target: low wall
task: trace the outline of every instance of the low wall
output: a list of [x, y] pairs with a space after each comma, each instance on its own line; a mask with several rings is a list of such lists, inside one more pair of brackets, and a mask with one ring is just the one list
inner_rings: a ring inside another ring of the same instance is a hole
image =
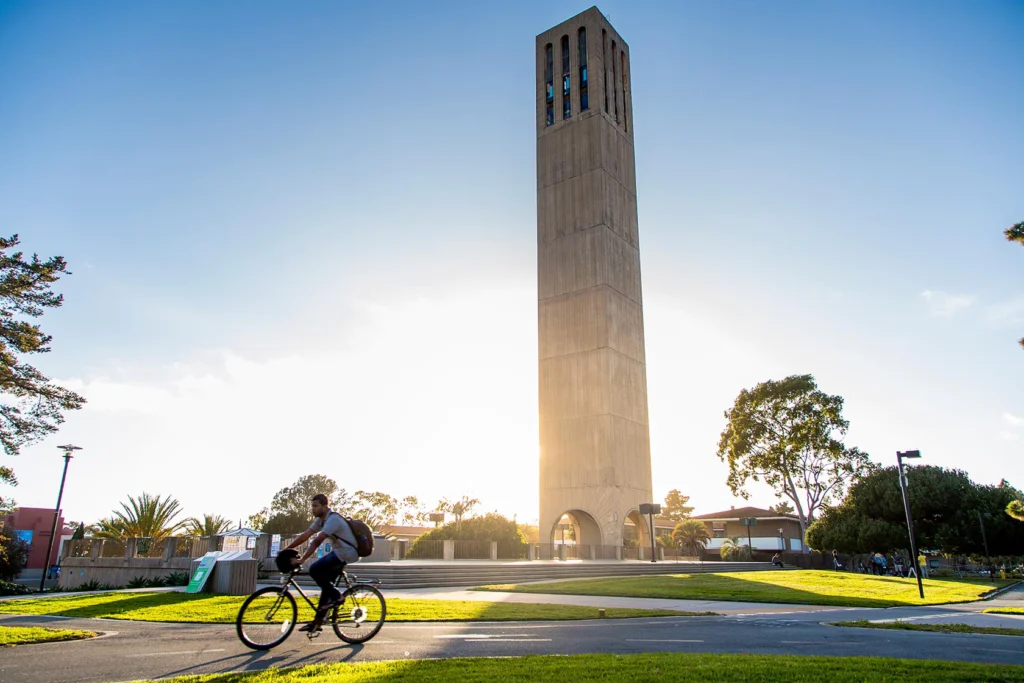
[[101, 584], [116, 586], [124, 586], [137, 577], [152, 579], [163, 577], [174, 572], [190, 572], [191, 557], [177, 557], [166, 560], [158, 558], [110, 558], [66, 557], [61, 560], [62, 570], [58, 585], [65, 589], [73, 589], [94, 580]]

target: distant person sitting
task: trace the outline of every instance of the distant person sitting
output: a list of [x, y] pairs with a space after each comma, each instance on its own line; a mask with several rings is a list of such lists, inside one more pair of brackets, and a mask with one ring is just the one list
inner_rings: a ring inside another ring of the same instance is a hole
[[772, 565], [777, 566], [781, 568], [784, 566], [781, 558], [781, 554], [777, 552], [772, 558]]

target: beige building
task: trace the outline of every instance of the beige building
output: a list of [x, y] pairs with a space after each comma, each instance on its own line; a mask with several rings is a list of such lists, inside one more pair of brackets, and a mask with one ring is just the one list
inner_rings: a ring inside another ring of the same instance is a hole
[[611, 549], [622, 545], [624, 521], [652, 498], [644, 335], [638, 231], [629, 47], [595, 6], [536, 37], [536, 91], [538, 232], [540, 488], [540, 544], [549, 544], [564, 514], [573, 526], [578, 544], [602, 548], [596, 556], [612, 556]]
[[743, 524], [742, 519], [757, 519], [756, 525], [749, 526], [750, 543], [753, 550], [772, 551], [782, 550], [796, 552], [805, 550], [802, 537], [799, 518], [794, 515], [784, 514], [780, 515], [770, 510], [753, 507], [733, 508], [729, 510], [696, 516], [692, 518], [704, 522], [711, 538], [707, 546], [708, 551], [716, 552], [721, 548], [723, 540], [727, 538], [737, 538], [740, 545], [748, 545], [748, 526]]

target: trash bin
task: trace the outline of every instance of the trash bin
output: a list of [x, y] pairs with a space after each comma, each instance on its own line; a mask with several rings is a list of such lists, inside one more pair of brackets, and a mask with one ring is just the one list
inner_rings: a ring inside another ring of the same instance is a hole
[[[220, 551], [211, 573], [205, 584], [203, 592], [226, 595], [248, 595], [255, 591], [257, 582], [258, 561], [252, 557], [249, 551]], [[196, 558], [191, 562], [190, 576], [193, 576], [198, 568], [201, 558]]]

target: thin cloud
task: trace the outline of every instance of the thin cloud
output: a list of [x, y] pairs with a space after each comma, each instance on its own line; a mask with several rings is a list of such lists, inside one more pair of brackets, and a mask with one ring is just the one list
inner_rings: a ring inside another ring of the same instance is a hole
[[975, 298], [972, 296], [960, 294], [952, 294], [940, 291], [924, 290], [921, 294], [928, 306], [931, 315], [939, 317], [950, 317], [956, 313], [973, 305]]
[[1013, 327], [1024, 325], [1024, 295], [998, 304], [989, 305], [986, 309], [986, 318], [989, 323], [998, 327]]
[[1012, 414], [1008, 412], [1004, 412], [1002, 417], [1004, 421], [1010, 425], [1015, 426], [1019, 426], [1024, 425], [1024, 417], [1019, 417]]
[[1007, 441], [1015, 441], [1019, 439], [1019, 435], [1015, 433], [1003, 430], [1002, 429], [999, 433], [1000, 438]]

